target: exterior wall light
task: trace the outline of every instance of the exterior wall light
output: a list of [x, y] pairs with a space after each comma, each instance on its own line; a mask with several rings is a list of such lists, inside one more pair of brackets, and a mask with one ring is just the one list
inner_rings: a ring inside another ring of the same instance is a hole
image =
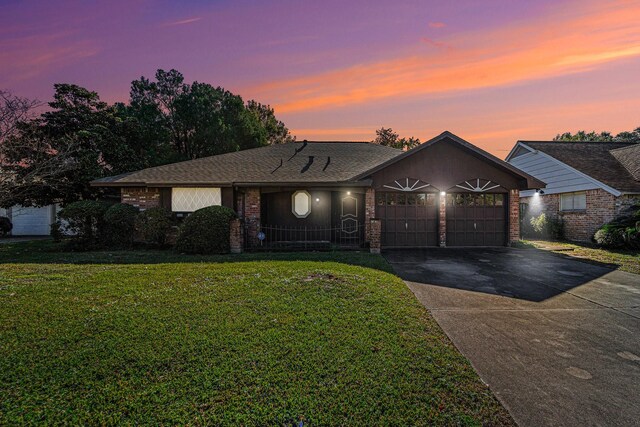
[[318, 198], [315, 199], [316, 202], [320, 202], [320, 199]]
[[350, 191], [349, 191], [347, 191], [347, 195], [349, 195], [350, 197], [351, 193]]
[[440, 194], [441, 196], [445, 196], [446, 194], [446, 192], [445, 191], [441, 191]]

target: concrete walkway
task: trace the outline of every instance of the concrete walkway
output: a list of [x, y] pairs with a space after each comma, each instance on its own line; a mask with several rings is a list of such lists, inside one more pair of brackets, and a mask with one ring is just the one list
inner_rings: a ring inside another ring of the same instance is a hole
[[388, 251], [385, 255], [416, 296], [432, 314], [460, 351], [464, 354], [521, 426], [639, 425], [640, 421], [640, 276], [534, 249], [485, 248], [473, 249], [450, 249]]

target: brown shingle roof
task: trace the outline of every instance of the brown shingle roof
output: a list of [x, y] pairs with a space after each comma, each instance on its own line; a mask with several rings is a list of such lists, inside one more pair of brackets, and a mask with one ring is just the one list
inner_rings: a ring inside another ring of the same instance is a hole
[[[549, 155], [583, 173], [621, 192], [640, 192], [640, 183], [617, 157], [631, 157], [630, 162], [638, 163], [638, 156], [640, 152], [633, 143], [610, 142], [570, 142], [548, 141], [518, 141], [526, 145]], [[629, 149], [634, 148], [628, 152], [624, 150], [621, 155], [614, 155], [612, 150]]]
[[104, 186], [151, 185], [234, 184], [251, 183], [328, 183], [348, 181], [367, 170], [402, 153], [401, 150], [370, 143], [358, 142], [295, 142], [252, 149], [187, 161], [156, 167], [93, 181], [91, 185]]
[[633, 144], [632, 146], [611, 150], [611, 154], [623, 165], [636, 180], [640, 180], [640, 144]]

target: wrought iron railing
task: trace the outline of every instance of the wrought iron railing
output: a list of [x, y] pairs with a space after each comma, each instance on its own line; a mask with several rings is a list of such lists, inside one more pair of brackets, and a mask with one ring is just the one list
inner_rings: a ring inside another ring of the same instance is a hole
[[261, 225], [257, 229], [249, 226], [245, 226], [245, 245], [247, 249], [256, 250], [281, 250], [285, 251], [306, 250], [358, 249], [365, 247], [365, 230], [362, 224], [345, 227], [297, 226], [267, 225]]

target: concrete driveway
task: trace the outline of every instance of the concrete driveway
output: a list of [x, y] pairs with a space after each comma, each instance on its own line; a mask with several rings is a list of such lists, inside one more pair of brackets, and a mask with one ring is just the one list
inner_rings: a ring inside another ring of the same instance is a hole
[[442, 249], [386, 251], [384, 255], [418, 298], [432, 314], [460, 351], [464, 354], [521, 426], [562, 425], [638, 425], [640, 421], [640, 276], [534, 249], [487, 248], [469, 249]]

